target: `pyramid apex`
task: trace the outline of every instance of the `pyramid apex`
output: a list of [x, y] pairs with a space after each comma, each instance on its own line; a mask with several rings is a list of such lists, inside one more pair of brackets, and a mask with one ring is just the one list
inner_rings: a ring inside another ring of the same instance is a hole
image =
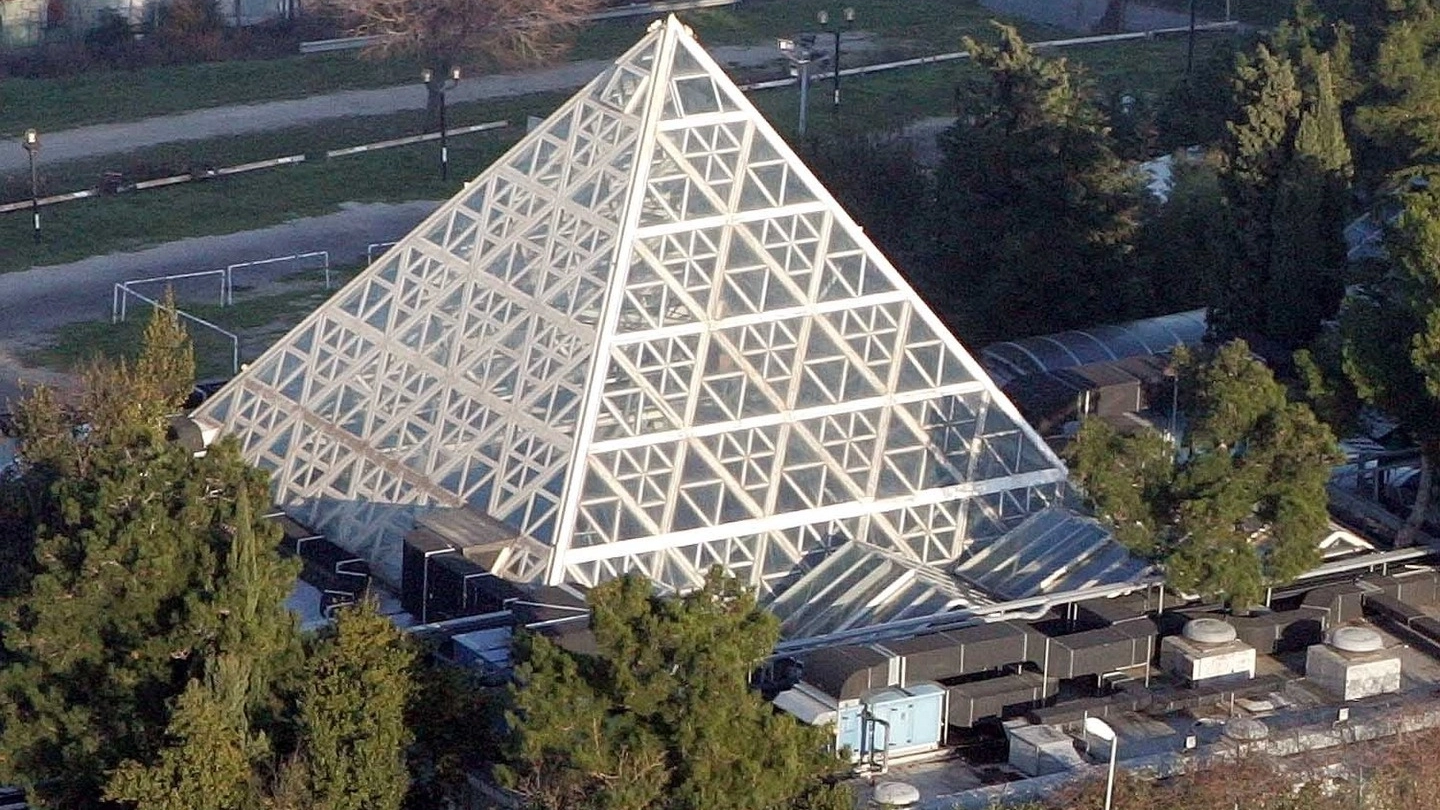
[[665, 19], [657, 19], [653, 21], [647, 29], [647, 32], [654, 33], [664, 28], [668, 33], [675, 34], [682, 34], [693, 39], [694, 35], [693, 30], [688, 26], [679, 21], [679, 20], [673, 12], [666, 15]]

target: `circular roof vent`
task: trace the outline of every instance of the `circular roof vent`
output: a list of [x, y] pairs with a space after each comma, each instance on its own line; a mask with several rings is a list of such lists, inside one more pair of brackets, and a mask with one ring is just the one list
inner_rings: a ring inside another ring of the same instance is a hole
[[1244, 741], [1251, 741], [1262, 740], [1268, 737], [1268, 728], [1265, 723], [1258, 719], [1242, 717], [1232, 720], [1226, 724], [1224, 731], [1225, 736], [1235, 740]]
[[1329, 641], [1330, 646], [1338, 650], [1349, 652], [1371, 652], [1383, 650], [1385, 645], [1382, 636], [1372, 628], [1360, 626], [1347, 626], [1334, 629]]
[[919, 802], [921, 797], [918, 789], [914, 786], [905, 782], [891, 781], [877, 783], [873, 792], [873, 802], [883, 808], [908, 808]]
[[1186, 623], [1181, 634], [1187, 639], [1202, 644], [1221, 644], [1233, 641], [1237, 638], [1236, 630], [1232, 625], [1220, 619], [1203, 617], [1194, 619]]

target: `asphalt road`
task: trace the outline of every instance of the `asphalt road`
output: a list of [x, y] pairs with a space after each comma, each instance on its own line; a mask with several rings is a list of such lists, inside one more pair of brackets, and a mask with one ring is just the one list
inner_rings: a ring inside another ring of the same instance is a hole
[[[426, 94], [418, 82], [412, 85], [340, 92], [299, 99], [209, 108], [129, 122], [89, 126], [45, 134], [42, 155], [46, 162], [60, 162], [131, 151], [160, 144], [269, 131], [341, 118], [378, 115], [426, 108]], [[451, 104], [517, 96], [540, 92], [572, 90], [584, 85], [613, 63], [607, 59], [564, 63], [521, 73], [487, 75], [465, 80], [446, 95]], [[781, 57], [773, 46], [725, 46], [712, 49], [711, 54], [722, 66], [751, 68], [780, 63]], [[0, 149], [0, 174], [28, 169], [26, 153], [18, 148]], [[868, 38], [857, 32], [846, 44], [853, 52], [870, 47]]]
[[[364, 256], [370, 243], [395, 241], [411, 230], [439, 204], [430, 200], [396, 204], [348, 204], [338, 213], [296, 220], [260, 230], [187, 239], [139, 251], [92, 258], [64, 265], [39, 267], [23, 272], [0, 274], [0, 405], [20, 394], [22, 381], [66, 386], [68, 378], [46, 370], [27, 367], [22, 359], [27, 349], [43, 343], [52, 330], [73, 322], [106, 319], [110, 317], [113, 284], [135, 278], [222, 268], [233, 263], [320, 250], [330, 251], [332, 263], [349, 262]], [[294, 272], [294, 268], [280, 265], [245, 278], [245, 283]]]

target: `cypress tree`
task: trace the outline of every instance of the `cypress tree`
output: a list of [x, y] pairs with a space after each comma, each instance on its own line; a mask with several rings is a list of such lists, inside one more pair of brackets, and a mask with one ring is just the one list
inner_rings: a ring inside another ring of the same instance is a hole
[[961, 329], [969, 340], [982, 343], [1003, 336], [1047, 332], [1122, 317], [1146, 299], [1144, 286], [1131, 261], [1141, 195], [1138, 177], [1117, 157], [1104, 117], [1088, 91], [1064, 60], [1038, 57], [1012, 27], [999, 26], [999, 44], [963, 43], [984, 74], [981, 81], [960, 95], [960, 119], [939, 138], [943, 158], [936, 174], [938, 244], [936, 270], [944, 276], [945, 298], [956, 303]]
[[308, 676], [299, 703], [300, 752], [306, 790], [316, 810], [398, 810], [405, 797], [409, 781], [405, 754], [412, 737], [405, 723], [405, 712], [412, 695], [413, 648], [389, 619], [378, 614], [372, 601], [337, 611], [331, 631], [319, 639], [308, 663]]
[[131, 804], [138, 810], [259, 810], [261, 795], [255, 769], [269, 754], [268, 742], [263, 735], [252, 735], [245, 711], [250, 674], [245, 659], [223, 657], [215, 661], [206, 678], [192, 680], [180, 697], [167, 728], [168, 743], [152, 767], [128, 759], [110, 777], [105, 798]]
[[1352, 164], [1331, 79], [1329, 55], [1323, 53], [1316, 58], [1312, 97], [1306, 100], [1297, 122], [1291, 158], [1279, 177], [1273, 216], [1274, 237], [1263, 307], [1265, 315], [1264, 334], [1288, 347], [1305, 345], [1315, 338], [1322, 321], [1336, 315], [1343, 289], [1340, 271], [1345, 262], [1344, 225]]
[[1221, 183], [1230, 206], [1238, 248], [1236, 262], [1223, 274], [1211, 312], [1211, 330], [1223, 337], [1260, 333], [1264, 327], [1264, 304], [1274, 239], [1273, 227], [1278, 185], [1290, 157], [1290, 148], [1303, 99], [1291, 64], [1262, 44], [1258, 46], [1254, 58], [1238, 67], [1235, 82], [1238, 118], [1228, 123]]
[[1254, 56], [1238, 67], [1235, 84], [1238, 115], [1229, 124], [1221, 182], [1230, 211], [1236, 247], [1212, 299], [1212, 331], [1220, 337], [1263, 336], [1290, 350], [1307, 344], [1315, 337], [1323, 320], [1335, 315], [1342, 290], [1341, 270], [1345, 260], [1343, 233], [1353, 164], [1344, 130], [1334, 68], [1336, 59], [1347, 60], [1348, 38], [1334, 37], [1329, 51], [1319, 50], [1320, 18], [1307, 3], [1301, 3], [1294, 18], [1278, 28], [1269, 45], [1259, 45]]

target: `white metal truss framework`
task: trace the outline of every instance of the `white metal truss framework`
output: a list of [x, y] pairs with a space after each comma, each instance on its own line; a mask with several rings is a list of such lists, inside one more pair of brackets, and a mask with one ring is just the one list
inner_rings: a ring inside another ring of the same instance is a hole
[[977, 539], [993, 538], [1060, 498], [1065, 469], [971, 358], [682, 25], [672, 16], [240, 375], [196, 414], [238, 435], [248, 458], [273, 471], [278, 502], [396, 577], [399, 540], [416, 508], [471, 505], [523, 533], [500, 573], [520, 581], [592, 584], [634, 569], [667, 588], [687, 590], [717, 563], [773, 597], [837, 548], [861, 546], [942, 573]]

